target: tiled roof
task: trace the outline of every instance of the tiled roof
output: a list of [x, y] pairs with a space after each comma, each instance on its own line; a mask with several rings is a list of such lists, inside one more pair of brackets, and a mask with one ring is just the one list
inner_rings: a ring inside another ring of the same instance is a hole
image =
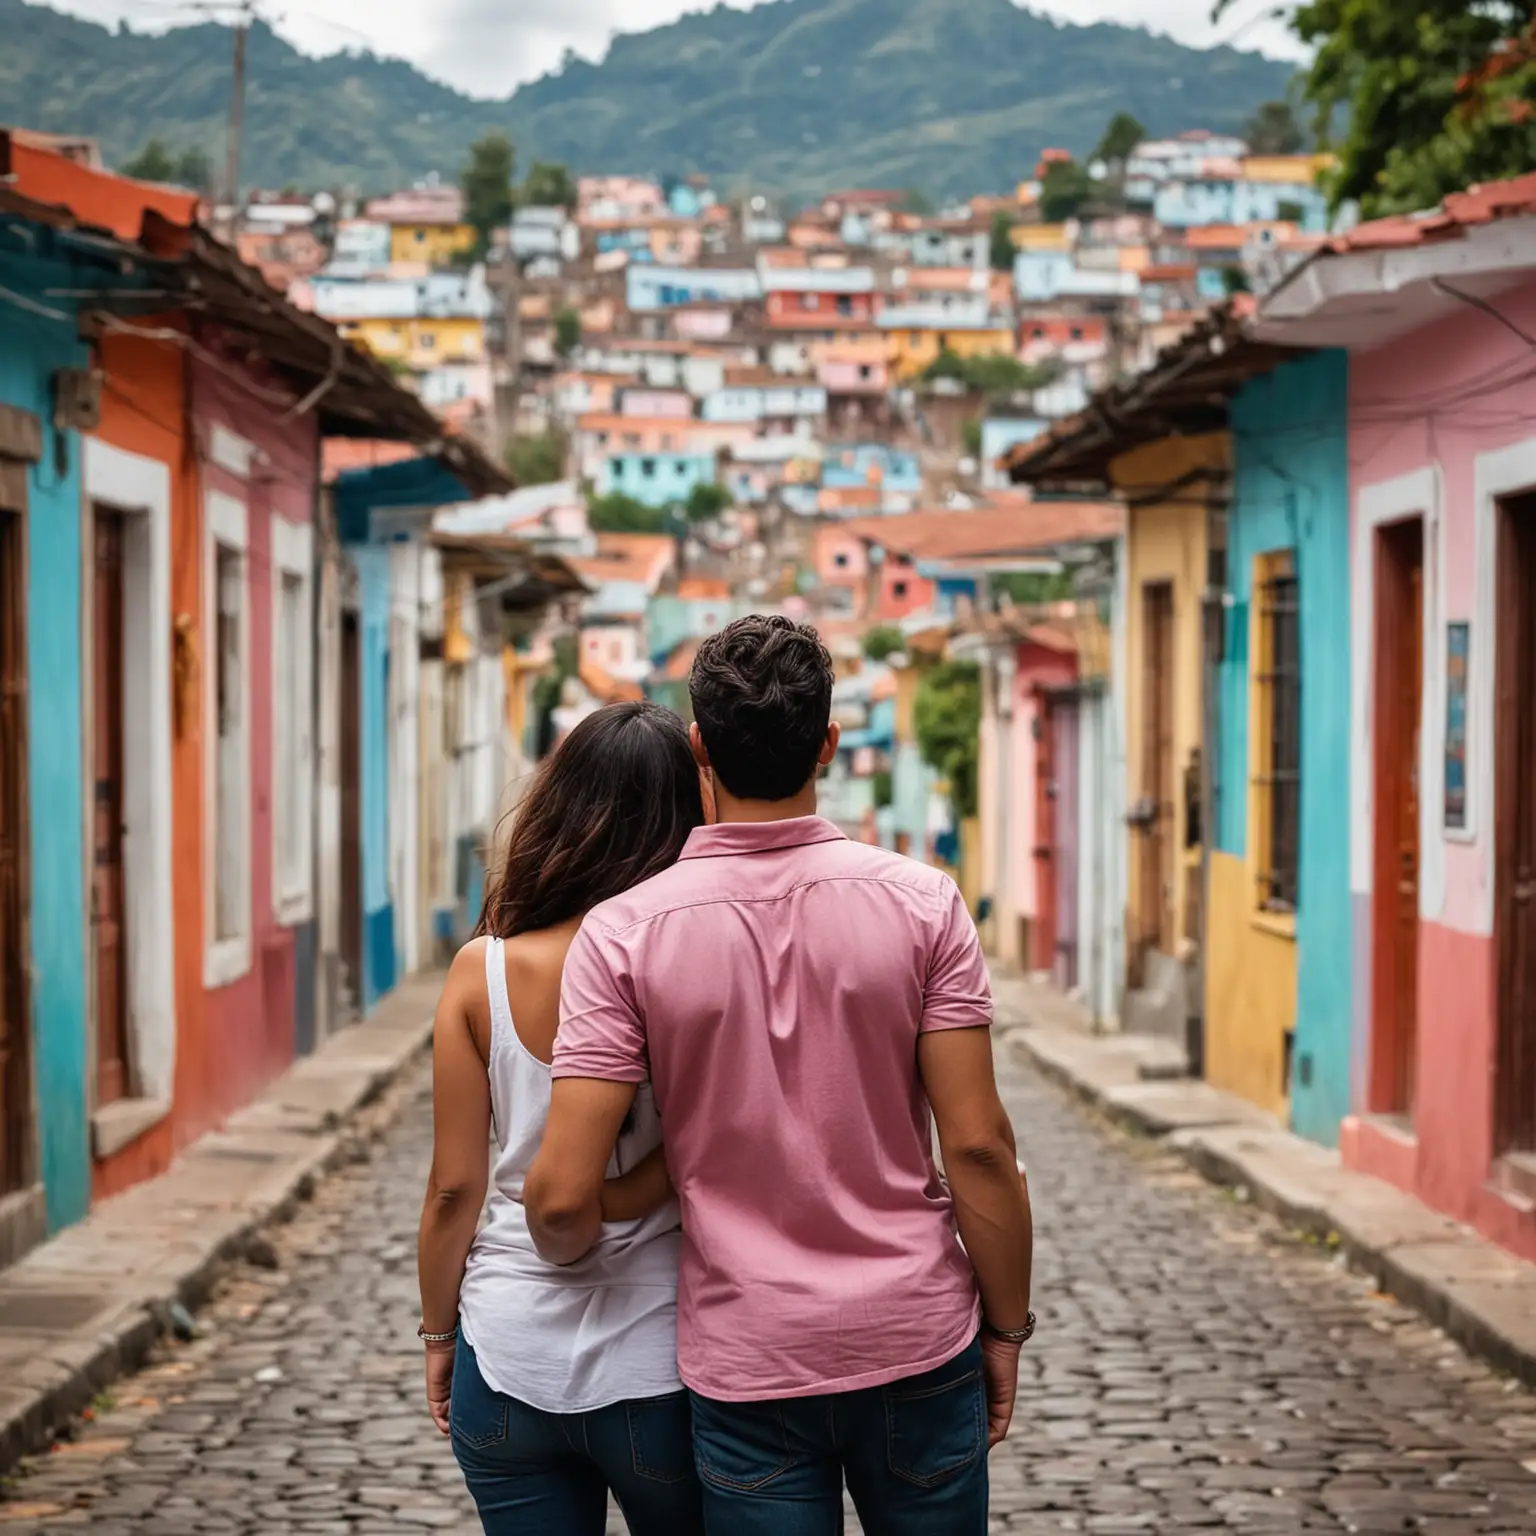
[[1117, 503], [1038, 500], [1009, 507], [966, 511], [924, 511], [892, 516], [856, 519], [844, 525], [849, 531], [892, 552], [916, 559], [956, 559], [1030, 552], [1064, 544], [1108, 538], [1120, 530], [1124, 513]]
[[323, 478], [327, 484], [346, 471], [379, 467], [415, 458], [420, 451], [411, 443], [347, 438], [327, 437], [322, 440]]
[[578, 669], [581, 680], [591, 694], [603, 704], [638, 701], [644, 698], [644, 691], [638, 684], [614, 677], [594, 662], [584, 658], [579, 663]]
[[1418, 246], [1461, 237], [1466, 228], [1492, 222], [1496, 219], [1536, 215], [1536, 171], [1513, 179], [1471, 186], [1465, 191], [1448, 195], [1437, 209], [1415, 214], [1397, 215], [1369, 221], [1326, 240], [1322, 251], [1329, 254]]
[[676, 545], [673, 537], [658, 534], [600, 533], [597, 539], [597, 552], [594, 556], [574, 558], [569, 562], [590, 585], [596, 586], [606, 582], [636, 582], [650, 584], [675, 559]]
[[678, 581], [677, 596], [684, 599], [701, 599], [708, 600], [729, 598], [730, 594], [730, 583], [723, 578], [689, 577]]

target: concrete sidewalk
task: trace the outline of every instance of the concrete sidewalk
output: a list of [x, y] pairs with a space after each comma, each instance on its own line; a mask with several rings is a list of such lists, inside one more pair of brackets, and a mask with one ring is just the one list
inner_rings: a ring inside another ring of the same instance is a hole
[[1257, 1107], [1199, 1080], [1173, 1078], [1183, 1054], [1167, 1041], [1128, 1035], [1095, 1035], [1084, 1012], [1053, 988], [995, 967], [993, 981], [1001, 1032], [1007, 1043], [1101, 1112], [1137, 1133], [1159, 1137], [1211, 1181], [1238, 1190], [1289, 1225], [1341, 1250], [1351, 1264], [1373, 1277], [1378, 1287], [1416, 1308], [1471, 1352], [1536, 1387], [1536, 1268], [1390, 1185], [1344, 1168], [1337, 1153], [1297, 1137]]
[[138, 1366], [157, 1337], [170, 1328], [173, 1303], [193, 1309], [207, 1297], [221, 1266], [250, 1252], [267, 1223], [288, 1218], [321, 1176], [347, 1156], [347, 1125], [419, 1056], [428, 1043], [443, 973], [423, 973], [404, 982], [366, 1020], [331, 1037], [316, 1054], [298, 1061], [255, 1101], [183, 1152], [164, 1174], [96, 1206], [87, 1216], [0, 1272], [0, 1472], [27, 1450], [40, 1446], [106, 1384]]

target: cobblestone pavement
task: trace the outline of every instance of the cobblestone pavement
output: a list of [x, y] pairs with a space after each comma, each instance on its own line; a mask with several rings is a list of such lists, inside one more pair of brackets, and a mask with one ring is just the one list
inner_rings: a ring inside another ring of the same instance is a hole
[[[1039, 1335], [1027, 1354], [1015, 1435], [993, 1459], [995, 1531], [1118, 1533], [1192, 1530], [1486, 1533], [1536, 1532], [1536, 1399], [1472, 1361], [1420, 1320], [1243, 1204], [1213, 1190], [1153, 1144], [1107, 1129], [1021, 1065], [1004, 1068], [1037, 1208]], [[459, 1473], [422, 1407], [413, 1239], [431, 1132], [424, 1076], [399, 1090], [399, 1115], [367, 1159], [340, 1172], [275, 1240], [269, 1268], [243, 1267], [204, 1314], [205, 1336], [166, 1349], [52, 1453], [21, 1468], [0, 1508], [0, 1532], [83, 1528], [94, 1536], [321, 1533], [351, 1536], [416, 1529], [477, 1530]]]

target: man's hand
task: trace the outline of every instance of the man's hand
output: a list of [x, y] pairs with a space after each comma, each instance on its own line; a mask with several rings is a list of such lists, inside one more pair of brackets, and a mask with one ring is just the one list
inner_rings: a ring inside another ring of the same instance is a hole
[[989, 1449], [998, 1445], [1006, 1438], [1011, 1424], [1017, 1391], [1020, 1345], [997, 1337], [984, 1328], [981, 1335], [988, 1413], [988, 1439]]
[[433, 1422], [446, 1437], [450, 1432], [450, 1403], [456, 1344], [428, 1345], [425, 1348], [427, 1402]]

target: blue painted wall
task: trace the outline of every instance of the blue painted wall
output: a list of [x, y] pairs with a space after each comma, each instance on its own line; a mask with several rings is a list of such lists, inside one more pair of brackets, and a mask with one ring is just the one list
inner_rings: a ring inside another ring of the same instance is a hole
[[610, 455], [600, 468], [596, 487], [600, 495], [617, 493], [629, 496], [649, 507], [662, 508], [686, 502], [695, 485], [715, 483], [717, 461], [709, 454], [661, 453], [652, 454], [632, 453]]
[[366, 1013], [394, 985], [396, 968], [389, 874], [388, 690], [390, 579], [387, 546], [362, 544], [349, 550], [357, 573], [360, 608], [360, 643], [361, 698], [360, 713], [360, 801], [364, 955], [361, 1002]]
[[[76, 340], [76, 324], [35, 317], [0, 298], [0, 401], [40, 416], [45, 425], [45, 456], [29, 473], [27, 632], [29, 685], [30, 903], [32, 1051], [42, 1168], [50, 1229], [82, 1218], [90, 1204], [90, 1160], [88, 1131], [83, 747], [81, 704], [81, 445], [76, 433], [63, 434], [63, 461], [55, 458], [55, 435], [46, 427], [50, 417], [49, 376], [57, 368], [87, 366], [87, 350]], [[57, 309], [70, 307], [43, 290], [79, 285], [70, 265], [0, 254], [0, 285]]]
[[1217, 847], [1236, 856], [1246, 854], [1249, 709], [1248, 629], [1254, 557], [1286, 547], [1294, 551], [1300, 589], [1302, 775], [1297, 920], [1297, 1010], [1291, 1102], [1293, 1129], [1315, 1141], [1332, 1145], [1349, 1106], [1353, 955], [1349, 875], [1350, 584], [1348, 531], [1347, 354], [1330, 350], [1288, 364], [1246, 385], [1231, 403], [1235, 496], [1229, 524], [1228, 587], [1231, 596], [1220, 685]]

